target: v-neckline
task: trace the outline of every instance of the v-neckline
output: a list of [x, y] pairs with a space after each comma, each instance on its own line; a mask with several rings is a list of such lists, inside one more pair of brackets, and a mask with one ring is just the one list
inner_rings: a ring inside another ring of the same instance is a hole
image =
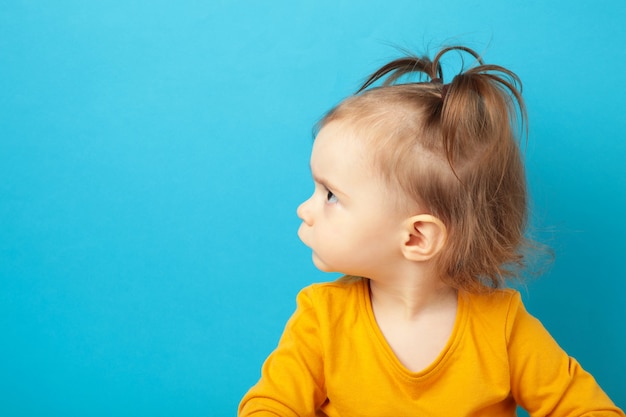
[[373, 310], [369, 285], [369, 279], [363, 278], [361, 283], [362, 289], [361, 306], [366, 315], [370, 331], [378, 346], [387, 358], [388, 362], [395, 368], [400, 375], [409, 380], [417, 380], [424, 379], [435, 373], [447, 360], [453, 353], [461, 338], [466, 320], [467, 301], [460, 290], [457, 295], [457, 309], [453, 329], [444, 347], [437, 356], [434, 361], [421, 370], [416, 372], [411, 371], [404, 366], [393, 351], [383, 334], [376, 320]]

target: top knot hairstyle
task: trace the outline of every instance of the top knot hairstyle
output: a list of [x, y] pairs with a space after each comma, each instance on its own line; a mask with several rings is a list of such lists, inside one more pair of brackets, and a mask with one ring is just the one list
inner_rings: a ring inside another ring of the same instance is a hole
[[[412, 214], [429, 213], [441, 219], [448, 229], [447, 243], [437, 258], [438, 271], [443, 280], [457, 288], [475, 292], [501, 287], [510, 279], [517, 278], [517, 271], [525, 265], [524, 249], [530, 245], [524, 236], [527, 220], [527, 193], [524, 169], [519, 146], [519, 136], [526, 131], [526, 111], [521, 95], [521, 82], [513, 72], [496, 65], [485, 65], [477, 53], [467, 47], [455, 46], [442, 49], [434, 58], [410, 56], [392, 61], [373, 73], [358, 91], [327, 113], [318, 124], [318, 129], [334, 121], [345, 123], [371, 148], [374, 166], [388, 183], [399, 187], [408, 198], [402, 203]], [[445, 84], [440, 60], [452, 51], [470, 55], [477, 61], [474, 66], [462, 71]], [[427, 81], [399, 82], [411, 74], [427, 77]]]

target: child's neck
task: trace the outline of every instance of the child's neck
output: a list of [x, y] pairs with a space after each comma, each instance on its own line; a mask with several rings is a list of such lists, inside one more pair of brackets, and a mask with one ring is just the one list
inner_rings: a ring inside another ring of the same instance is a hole
[[390, 282], [383, 280], [370, 279], [369, 283], [371, 296], [372, 304], [379, 311], [384, 310], [388, 314], [392, 314], [399, 319], [411, 321], [430, 311], [449, 308], [457, 303], [457, 290], [436, 279], [411, 280], [407, 282], [397, 281]]
[[380, 330], [397, 359], [410, 371], [415, 372], [423, 370], [439, 356], [451, 337], [456, 319], [458, 298], [456, 289], [446, 285], [438, 279], [434, 280], [411, 281], [407, 283], [370, 279], [371, 304], [375, 319]]

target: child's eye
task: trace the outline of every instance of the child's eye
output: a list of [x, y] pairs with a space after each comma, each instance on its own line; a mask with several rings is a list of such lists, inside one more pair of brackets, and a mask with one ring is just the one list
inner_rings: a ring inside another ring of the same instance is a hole
[[327, 191], [327, 202], [330, 203], [335, 203], [338, 201], [336, 196], [334, 195], [332, 191], [328, 190]]

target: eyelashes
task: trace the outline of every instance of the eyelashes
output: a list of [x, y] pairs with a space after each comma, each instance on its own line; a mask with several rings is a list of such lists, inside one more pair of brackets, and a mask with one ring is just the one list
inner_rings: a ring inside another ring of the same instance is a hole
[[337, 196], [331, 191], [326, 188], [327, 194], [326, 199], [327, 203], [333, 204], [338, 202]]

